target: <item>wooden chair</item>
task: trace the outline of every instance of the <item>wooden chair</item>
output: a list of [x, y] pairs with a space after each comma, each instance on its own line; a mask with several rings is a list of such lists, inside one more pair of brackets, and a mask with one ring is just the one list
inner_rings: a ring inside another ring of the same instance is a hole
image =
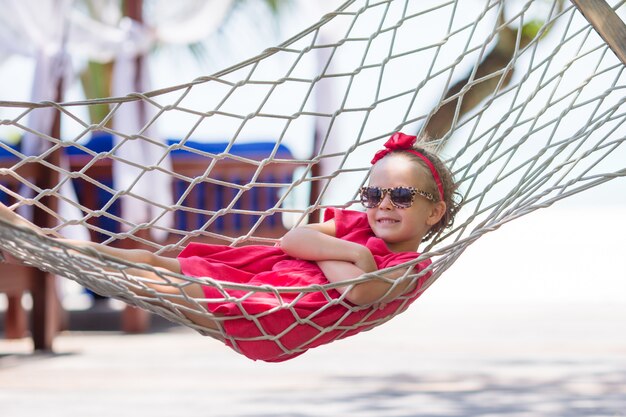
[[[244, 236], [260, 217], [236, 213], [224, 213], [206, 228], [205, 224], [210, 218], [200, 210], [219, 211], [230, 203], [239, 190], [225, 185], [231, 183], [243, 186], [250, 182], [257, 170], [257, 164], [231, 158], [217, 160], [206, 179], [204, 175], [212, 160], [208, 155], [221, 153], [226, 147], [225, 143], [209, 143], [187, 142], [182, 148], [172, 151], [172, 169], [176, 175], [172, 183], [174, 200], [178, 201], [187, 193], [181, 204], [181, 209], [174, 211], [175, 231], [170, 233], [165, 243], [177, 243], [188, 231], [202, 229], [203, 233], [192, 238], [194, 242], [229, 244], [228, 237]], [[68, 148], [71, 171], [77, 172], [90, 165], [84, 172], [91, 180], [79, 178], [73, 180], [81, 205], [90, 210], [99, 210], [112, 200], [113, 195], [103, 188], [112, 187], [112, 168], [111, 159], [103, 158], [95, 161], [93, 156], [76, 148]], [[242, 211], [261, 211], [274, 207], [280, 196], [280, 188], [268, 185], [254, 187], [242, 193], [233, 208]], [[291, 183], [297, 163], [274, 162], [264, 167], [256, 179], [256, 183], [268, 184]], [[228, 152], [252, 161], [260, 161], [269, 156], [276, 144], [269, 142], [234, 145]], [[123, 330], [129, 332], [144, 332], [149, 324], [149, 312], [129, 306], [124, 309], [122, 320]], [[255, 231], [253, 235], [271, 238], [278, 238], [287, 232], [279, 212], [265, 218]], [[112, 234], [121, 232], [119, 223], [104, 215], [90, 218], [88, 222], [105, 233], [91, 232], [93, 241], [103, 241]], [[94, 134], [90, 141], [84, 145], [95, 153], [106, 152], [112, 149], [112, 137], [107, 134]], [[148, 248], [131, 238], [118, 241], [114, 244], [127, 248]], [[281, 159], [291, 159], [292, 155], [286, 147], [280, 146], [275, 157]], [[107, 212], [115, 216], [121, 216], [120, 201], [115, 201]]]
[[[182, 200], [181, 209], [175, 212], [175, 232], [170, 233], [166, 243], [177, 243], [189, 230], [202, 229], [204, 233], [194, 237], [193, 241], [228, 244], [228, 237], [244, 236], [260, 217], [231, 212], [223, 214], [206, 228], [209, 217], [200, 210], [218, 211], [229, 204], [240, 190], [224, 185], [228, 183], [243, 186], [251, 182], [258, 167], [253, 161], [260, 161], [269, 156], [275, 145], [271, 142], [234, 145], [229, 152], [244, 159], [226, 158], [217, 160], [206, 179], [204, 175], [212, 160], [208, 155], [221, 153], [227, 144], [189, 142], [171, 153], [173, 170], [177, 175], [172, 184], [175, 201], [179, 201], [185, 192], [187, 196]], [[36, 349], [50, 349], [54, 335], [59, 326], [59, 302], [56, 293], [53, 278], [34, 268], [4, 264], [0, 266], [0, 273], [4, 277], [0, 282], [0, 292], [8, 293], [9, 303], [6, 318], [6, 337], [22, 337], [26, 332], [26, 314], [21, 305], [22, 294], [27, 291], [32, 294], [34, 303], [32, 331]], [[105, 189], [113, 186], [111, 158], [104, 158], [93, 161], [93, 156], [75, 147], [66, 148], [71, 172], [83, 171], [86, 177], [73, 179], [80, 204], [89, 210], [101, 210], [114, 196]], [[262, 211], [273, 207], [279, 199], [281, 189], [270, 184], [291, 182], [297, 164], [282, 162], [274, 162], [265, 166], [256, 179], [256, 183], [268, 185], [253, 187], [243, 192], [232, 208], [242, 211]], [[149, 312], [129, 306], [122, 312], [122, 329], [127, 332], [144, 332], [149, 326]], [[119, 223], [104, 215], [89, 218], [87, 222], [95, 227], [90, 229], [91, 239], [97, 242], [105, 241], [110, 235], [121, 232]], [[253, 235], [277, 239], [286, 232], [280, 213], [275, 213], [263, 219]], [[85, 146], [96, 153], [112, 150], [112, 137], [107, 134], [95, 134]], [[20, 183], [9, 175], [0, 176], [0, 183], [7, 189], [19, 193]], [[12, 169], [19, 160], [6, 150], [0, 157], [0, 167]], [[113, 243], [126, 248], [139, 248], [143, 246], [137, 240], [125, 239]], [[293, 156], [286, 147], [280, 145], [274, 157], [287, 160]], [[106, 211], [116, 216], [121, 216], [120, 202], [116, 201]], [[35, 174], [26, 171], [35, 167], [28, 164], [20, 166], [20, 175], [27, 177]], [[4, 198], [8, 200], [8, 194], [4, 193]]]

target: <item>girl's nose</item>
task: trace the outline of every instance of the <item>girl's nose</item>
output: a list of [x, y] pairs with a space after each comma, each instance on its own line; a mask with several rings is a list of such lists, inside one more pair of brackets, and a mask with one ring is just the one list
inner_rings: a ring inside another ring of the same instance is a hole
[[391, 199], [389, 195], [389, 193], [385, 193], [381, 202], [379, 206], [380, 209], [389, 210], [393, 208], [394, 207], [391, 201]]

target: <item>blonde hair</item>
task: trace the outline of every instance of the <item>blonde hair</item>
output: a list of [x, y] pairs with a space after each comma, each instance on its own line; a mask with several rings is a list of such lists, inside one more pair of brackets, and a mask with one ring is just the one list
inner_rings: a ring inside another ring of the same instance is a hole
[[[452, 227], [455, 216], [462, 204], [462, 197], [458, 190], [458, 185], [455, 181], [452, 173], [442, 160], [428, 144], [428, 139], [422, 136], [417, 139], [416, 143], [411, 150], [419, 152], [431, 162], [439, 175], [443, 190], [443, 200], [446, 205], [446, 210], [439, 222], [432, 226], [428, 233], [424, 236], [423, 242], [441, 234], [445, 230]], [[396, 149], [389, 154], [403, 154], [421, 166], [425, 170], [430, 173], [430, 169], [424, 161], [416, 155], [407, 150]], [[431, 193], [437, 202], [441, 200], [440, 194], [432, 174], [431, 174], [427, 191]]]

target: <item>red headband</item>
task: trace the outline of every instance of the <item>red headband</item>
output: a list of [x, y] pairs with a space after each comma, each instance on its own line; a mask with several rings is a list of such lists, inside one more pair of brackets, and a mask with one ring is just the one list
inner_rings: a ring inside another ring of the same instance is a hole
[[441, 201], [445, 201], [444, 197], [443, 186], [437, 170], [431, 161], [423, 154], [413, 149], [415, 143], [417, 138], [414, 136], [407, 135], [396, 131], [384, 145], [386, 149], [381, 150], [376, 153], [371, 161], [372, 165], [374, 164], [391, 152], [396, 150], [400, 150], [412, 153], [421, 159], [427, 166], [432, 174], [438, 189]]

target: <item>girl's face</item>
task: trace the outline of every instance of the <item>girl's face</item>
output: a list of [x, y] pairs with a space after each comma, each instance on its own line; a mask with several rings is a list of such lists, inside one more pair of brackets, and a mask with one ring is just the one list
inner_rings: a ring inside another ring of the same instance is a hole
[[[398, 208], [393, 205], [388, 192], [377, 207], [367, 209], [368, 221], [375, 235], [385, 241], [390, 250], [394, 252], [411, 251], [416, 251], [423, 237], [433, 225], [437, 223], [445, 211], [445, 202], [433, 202], [416, 194], [413, 203], [409, 208]], [[421, 190], [430, 190], [429, 184], [433, 181], [430, 172], [416, 162], [401, 154], [390, 154], [376, 163], [371, 172], [369, 186], [382, 188], [411, 187]]]

